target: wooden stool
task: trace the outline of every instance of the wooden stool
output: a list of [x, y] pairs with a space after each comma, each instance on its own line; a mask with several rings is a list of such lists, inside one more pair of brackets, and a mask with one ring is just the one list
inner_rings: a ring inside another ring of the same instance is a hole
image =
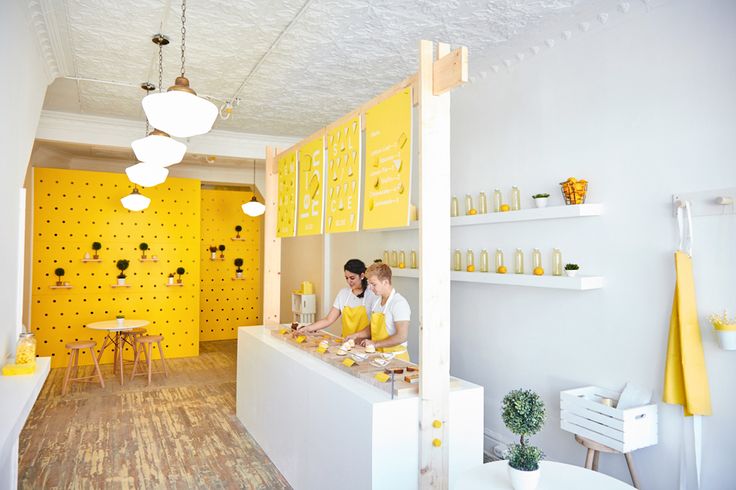
[[[585, 464], [585, 468], [590, 469], [594, 471], [598, 471], [599, 456], [601, 452], [606, 453], [614, 453], [621, 454], [621, 452], [591, 440], [575, 434], [575, 440], [580, 444], [587, 449]], [[634, 487], [638, 489], [640, 488], [639, 482], [634, 468], [632, 456], [630, 452], [624, 454]]]
[[[123, 343], [128, 343], [131, 347], [134, 353], [137, 338], [146, 334], [147, 332], [146, 328], [141, 327], [137, 327], [130, 330], [120, 332], [123, 339]], [[125, 362], [134, 362], [132, 361], [124, 361]]]
[[[89, 382], [90, 379], [98, 378], [103, 389], [105, 386], [94, 351], [97, 342], [91, 340], [70, 342], [66, 344], [66, 348], [70, 350], [69, 362], [65, 374], [62, 390], [62, 396], [67, 393], [69, 383], [75, 381], [82, 381]], [[79, 352], [84, 349], [89, 349], [94, 365], [94, 375], [83, 377], [78, 376], [78, 370]], [[72, 369], [74, 369], [74, 377], [70, 378]]]
[[[147, 366], [148, 386], [151, 382], [152, 368], [152, 347], [155, 342], [157, 344], [160, 357], [164, 370], [154, 372], [159, 373], [163, 372], [168, 378], [168, 371], [161, 345], [163, 339], [163, 335], [142, 335], [135, 338], [135, 353], [131, 382], [136, 375], [136, 372], [141, 352], [142, 350], [146, 358]], [[146, 373], [140, 373], [137, 375], [143, 375]]]

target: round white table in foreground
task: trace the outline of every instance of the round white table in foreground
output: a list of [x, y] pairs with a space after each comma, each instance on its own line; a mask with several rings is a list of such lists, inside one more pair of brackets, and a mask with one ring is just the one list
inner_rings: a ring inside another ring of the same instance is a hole
[[114, 349], [113, 372], [119, 371], [120, 380], [120, 384], [124, 385], [123, 360], [123, 349], [124, 339], [122, 333], [136, 328], [148, 326], [149, 321], [145, 320], [124, 319], [121, 323], [116, 319], [89, 323], [84, 326], [91, 329], [106, 331], [106, 336], [99, 351], [98, 358], [98, 363], [107, 347], [111, 345]]
[[[543, 460], [540, 464], [541, 470], [541, 476], [537, 490], [631, 490], [633, 487], [621, 481], [604, 474], [573, 465]], [[454, 486], [454, 490], [513, 490], [508, 475], [508, 462], [504, 460], [487, 463], [459, 475]]]
[[123, 331], [130, 330], [134, 328], [144, 327], [148, 325], [150, 321], [144, 320], [123, 319], [123, 325], [121, 326], [116, 319], [113, 320], [109, 320], [93, 322], [86, 325], [87, 328], [98, 330], [115, 331]]

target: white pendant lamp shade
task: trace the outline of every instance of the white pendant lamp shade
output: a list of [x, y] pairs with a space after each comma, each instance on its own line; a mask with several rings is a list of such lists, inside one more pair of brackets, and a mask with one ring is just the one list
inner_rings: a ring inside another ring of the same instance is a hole
[[173, 136], [184, 138], [204, 134], [210, 131], [218, 115], [218, 109], [214, 104], [198, 96], [188, 85], [188, 80], [183, 77], [178, 77], [174, 86], [170, 87], [167, 92], [150, 94], [143, 99], [142, 104], [147, 117], [152, 126]]
[[141, 211], [147, 208], [150, 204], [151, 199], [147, 197], [140, 194], [137, 188], [133, 188], [135, 189], [128, 195], [120, 199], [123, 207], [131, 211]]
[[259, 202], [254, 195], [250, 201], [242, 205], [242, 209], [245, 214], [252, 217], [256, 217], [264, 214], [265, 210], [265, 205]]
[[169, 137], [169, 135], [161, 131], [155, 129], [149, 135], [143, 138], [133, 141], [131, 145], [138, 160], [142, 162], [152, 163], [164, 167], [179, 163], [181, 162], [186, 152], [186, 145]]
[[151, 163], [145, 162], [141, 162], [127, 168], [125, 171], [130, 181], [135, 184], [145, 187], [153, 187], [162, 183], [165, 182], [169, 172], [167, 168]]

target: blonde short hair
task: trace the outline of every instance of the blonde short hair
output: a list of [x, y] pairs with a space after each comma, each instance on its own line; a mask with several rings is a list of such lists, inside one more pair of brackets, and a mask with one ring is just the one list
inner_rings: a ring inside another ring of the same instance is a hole
[[392, 280], [392, 272], [390, 266], [384, 263], [380, 262], [371, 264], [367, 269], [365, 273], [366, 277], [375, 276], [380, 280], [387, 280], [390, 284]]

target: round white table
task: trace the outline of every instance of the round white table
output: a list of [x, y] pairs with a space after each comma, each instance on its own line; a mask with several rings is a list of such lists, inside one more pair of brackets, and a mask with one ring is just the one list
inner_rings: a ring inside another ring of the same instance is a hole
[[[537, 490], [630, 490], [634, 487], [604, 474], [573, 465], [549, 461], [540, 461], [541, 475]], [[457, 490], [513, 490], [508, 475], [508, 461], [495, 461], [478, 466], [459, 475], [453, 488]]]
[[116, 319], [89, 323], [85, 326], [90, 329], [106, 331], [107, 333], [98, 355], [98, 362], [102, 356], [107, 347], [112, 345], [114, 350], [114, 373], [117, 368], [120, 374], [120, 383], [124, 385], [123, 362], [123, 340], [122, 332], [129, 331], [135, 328], [144, 327], [148, 325], [150, 321], [144, 320], [123, 319], [122, 324]]

